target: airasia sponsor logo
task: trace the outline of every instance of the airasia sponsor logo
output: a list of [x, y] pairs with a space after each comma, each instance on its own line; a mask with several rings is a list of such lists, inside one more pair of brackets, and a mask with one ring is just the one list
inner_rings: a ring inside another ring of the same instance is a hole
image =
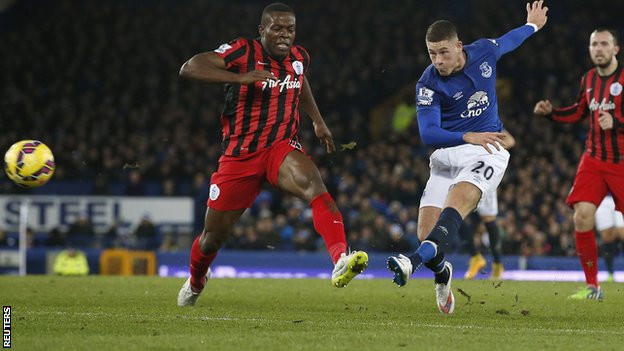
[[589, 109], [592, 111], [600, 110], [605, 111], [611, 110], [615, 110], [615, 104], [611, 101], [606, 101], [606, 98], [603, 98], [601, 102], [599, 103], [594, 99], [596, 98], [592, 98], [589, 105]]
[[274, 88], [279, 87], [280, 94], [285, 89], [297, 89], [301, 88], [301, 82], [296, 78], [292, 81], [291, 75], [287, 75], [282, 82], [282, 80], [271, 81], [271, 80], [262, 82], [262, 90], [264, 90], [268, 87], [269, 88]]

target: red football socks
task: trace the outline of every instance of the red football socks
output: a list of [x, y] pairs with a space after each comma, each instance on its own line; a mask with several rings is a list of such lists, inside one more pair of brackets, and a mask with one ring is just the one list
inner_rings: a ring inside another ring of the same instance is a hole
[[201, 292], [205, 285], [206, 281], [205, 276], [207, 272], [209, 267], [215, 258], [217, 253], [205, 255], [201, 252], [199, 245], [199, 241], [200, 235], [194, 241], [191, 248], [190, 269], [190, 284], [193, 291], [197, 293]]
[[333, 262], [336, 263], [339, 259], [341, 254], [346, 252], [347, 246], [344, 228], [343, 218], [330, 194], [326, 192], [319, 195], [312, 200], [310, 204], [312, 210], [314, 226], [316, 230], [322, 237]]
[[585, 232], [575, 232], [576, 242], [576, 250], [586, 278], [586, 282], [588, 286], [598, 287], [598, 281], [597, 277], [598, 269], [597, 265], [598, 255], [597, 245], [594, 230], [592, 230]]

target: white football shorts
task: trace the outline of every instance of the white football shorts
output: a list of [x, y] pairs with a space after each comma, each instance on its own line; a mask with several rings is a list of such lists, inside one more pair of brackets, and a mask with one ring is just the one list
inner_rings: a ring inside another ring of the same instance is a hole
[[481, 216], [498, 216], [498, 210], [497, 191], [491, 191], [483, 194], [479, 203], [477, 207], [477, 213]]
[[492, 154], [488, 153], [481, 145], [464, 144], [459, 146], [437, 149], [430, 157], [430, 177], [427, 183], [420, 202], [420, 208], [429, 206], [443, 208], [449, 191], [452, 186], [460, 182], [468, 182], [478, 187], [483, 194], [493, 193], [496, 199], [496, 190], [502, 179], [506, 170], [510, 156], [509, 152], [502, 147], [500, 151], [491, 146]]
[[613, 199], [611, 195], [607, 195], [603, 200], [597, 209], [595, 216], [596, 228], [599, 232], [600, 231], [614, 227], [620, 228], [624, 227], [624, 220], [623, 216], [621, 212], [615, 210], [615, 204]]

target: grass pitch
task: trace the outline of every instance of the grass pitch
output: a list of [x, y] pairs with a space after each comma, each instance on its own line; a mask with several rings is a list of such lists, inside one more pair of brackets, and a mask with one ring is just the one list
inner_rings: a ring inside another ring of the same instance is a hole
[[12, 277], [2, 276], [0, 280], [0, 303], [12, 306], [12, 343], [15, 350], [358, 350], [544, 350], [621, 350], [624, 339], [624, 283], [604, 284], [605, 302], [566, 300], [566, 296], [576, 291], [579, 283], [464, 281], [457, 279], [453, 282], [456, 299], [455, 314], [441, 316], [436, 307], [432, 280], [411, 280], [404, 288], [396, 288], [389, 280], [355, 280], [346, 289], [336, 289], [326, 280], [212, 279], [195, 307], [183, 308], [176, 307], [176, 297], [184, 279], [152, 277], [115, 277], [93, 276], [78, 278], [43, 276]]

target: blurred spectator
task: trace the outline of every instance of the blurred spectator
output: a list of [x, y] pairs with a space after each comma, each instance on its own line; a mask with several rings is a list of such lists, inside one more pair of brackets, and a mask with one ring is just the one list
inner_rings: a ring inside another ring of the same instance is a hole
[[134, 169], [129, 172], [128, 176], [128, 180], [126, 185], [124, 194], [128, 196], [146, 196], [146, 188], [144, 183], [142, 179], [142, 176], [139, 170]]
[[64, 236], [60, 229], [58, 227], [54, 227], [49, 233], [46, 239], [45, 244], [46, 247], [65, 247], [66, 244]]
[[86, 213], [83, 212], [79, 214], [78, 218], [70, 225], [68, 230], [65, 236], [67, 245], [73, 248], [89, 248], [95, 246], [95, 242], [96, 236], [94, 229]]
[[162, 181], [162, 196], [174, 196], [178, 195], [178, 193], [176, 187], [176, 183], [173, 178], [168, 178]]
[[416, 109], [414, 101], [414, 97], [410, 94], [410, 95], [405, 97], [394, 109], [392, 117], [392, 125], [393, 131], [398, 133], [402, 133], [407, 130], [410, 125], [414, 120], [416, 116]]
[[164, 236], [159, 248], [158, 247], [158, 251], [165, 252], [177, 251], [177, 246], [176, 242], [170, 234], [168, 234]]
[[407, 253], [412, 251], [412, 248], [410, 244], [404, 237], [404, 232], [400, 225], [396, 224], [391, 224], [389, 230], [390, 241], [386, 251], [389, 251], [401, 253]]
[[54, 262], [53, 270], [55, 274], [65, 276], [83, 276], [89, 274], [89, 269], [88, 262], [85, 255], [82, 251], [71, 248], [62, 251], [58, 254]]
[[136, 248], [142, 250], [155, 250], [161, 245], [158, 241], [158, 233], [156, 227], [153, 222], [149, 214], [144, 214], [134, 232], [134, 236], [136, 237], [137, 243]]
[[26, 231], [27, 247], [29, 249], [33, 248], [36, 246], [38, 246], [36, 240], [35, 232], [34, 231], [31, 227], [27, 227]]
[[225, 249], [232, 249], [237, 250], [246, 248], [246, 243], [247, 241], [245, 235], [245, 225], [240, 222], [235, 225], [233, 233], [228, 238], [225, 244]]
[[272, 248], [278, 247], [280, 240], [279, 234], [276, 229], [273, 220], [273, 216], [270, 210], [264, 208], [259, 214], [258, 219], [255, 226], [255, 230], [258, 236], [262, 237], [265, 243]]
[[129, 223], [125, 222], [120, 219], [114, 219], [110, 226], [104, 233], [102, 237], [102, 248], [117, 248], [121, 247], [126, 248], [134, 248], [135, 244], [135, 241], [131, 234], [132, 234], [131, 227], [133, 226]]
[[109, 189], [109, 180], [108, 180], [106, 175], [101, 174], [97, 174], [93, 182], [92, 196], [93, 195], [103, 195], [101, 196], [111, 195]]
[[405, 233], [404, 237], [406, 241], [408, 241], [412, 250], [413, 251], [417, 249], [420, 244], [420, 241], [418, 237], [417, 228], [417, 222], [415, 221], [408, 221], [405, 225]]
[[6, 231], [2, 229], [0, 229], [0, 247], [10, 247]]
[[275, 217], [275, 231], [279, 236], [279, 243], [280, 243], [279, 247], [283, 249], [288, 249], [292, 248], [292, 239], [294, 235], [294, 227], [288, 221], [286, 215], [280, 214]]
[[249, 225], [245, 228], [244, 235], [244, 240], [241, 248], [249, 250], [264, 250], [269, 248], [265, 238], [259, 235], [256, 229], [253, 225]]
[[317, 249], [316, 240], [317, 234], [311, 229], [303, 224], [299, 224], [296, 228], [292, 240], [294, 249], [297, 251], [316, 251]]

